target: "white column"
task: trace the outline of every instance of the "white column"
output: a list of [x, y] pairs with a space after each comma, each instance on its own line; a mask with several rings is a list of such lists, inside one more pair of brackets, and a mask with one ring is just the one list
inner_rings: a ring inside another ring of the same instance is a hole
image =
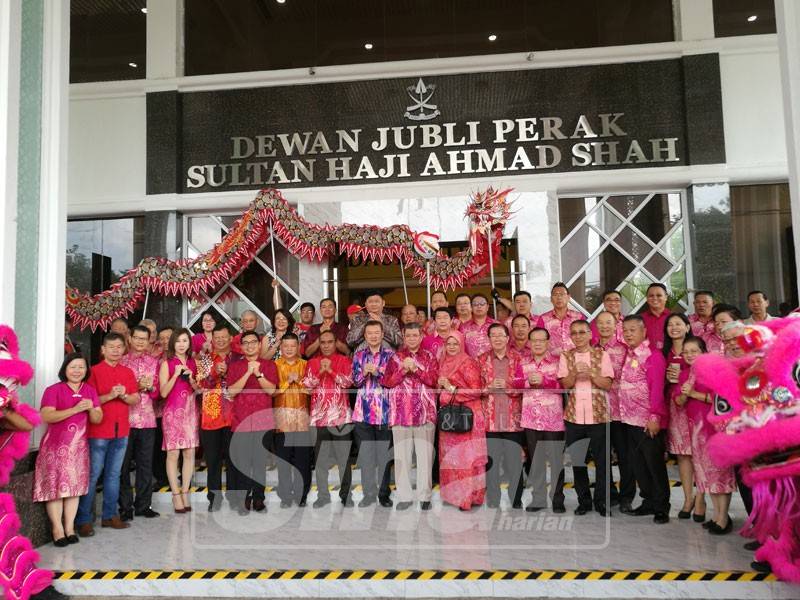
[[688, 41], [710, 39], [715, 38], [713, 14], [713, 0], [673, 0], [673, 11], [675, 39], [679, 41]]
[[0, 5], [0, 282], [5, 282], [0, 287], [0, 324], [13, 325], [14, 316], [16, 249], [17, 182], [19, 110], [20, 48], [21, 35], [20, 26], [21, 6], [19, 2], [10, 2], [2, 1]]
[[147, 0], [146, 71], [147, 79], [168, 79], [183, 76], [184, 5], [183, 0]]
[[784, 118], [786, 133], [787, 156], [789, 176], [791, 211], [793, 230], [798, 287], [800, 289], [800, 3], [795, 0], [775, 0], [775, 6], [778, 35], [779, 57], [782, 85]]
[[37, 317], [34, 392], [34, 398], [37, 405], [45, 388], [57, 380], [57, 373], [63, 358], [63, 344], [65, 289], [65, 258], [67, 219], [67, 174], [69, 75], [69, 48], [70, 16], [69, 0], [46, 0], [43, 26], [42, 79], [41, 162], [38, 265], [37, 284]]

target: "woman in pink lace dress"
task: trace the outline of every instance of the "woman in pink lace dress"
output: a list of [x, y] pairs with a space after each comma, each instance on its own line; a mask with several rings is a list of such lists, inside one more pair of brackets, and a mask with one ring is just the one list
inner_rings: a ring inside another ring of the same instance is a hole
[[[194, 469], [195, 455], [195, 448], [199, 446], [199, 414], [195, 393], [199, 388], [196, 379], [197, 371], [195, 362], [191, 355], [191, 333], [186, 328], [175, 330], [170, 338], [166, 358], [162, 363], [160, 370], [160, 394], [165, 400], [162, 420], [163, 436], [162, 449], [167, 451], [166, 466], [167, 476], [173, 496], [173, 506], [176, 513], [190, 512], [188, 494]], [[182, 453], [183, 461], [180, 485], [178, 478], [178, 458]]]
[[736, 486], [733, 469], [717, 467], [710, 458], [707, 448], [710, 437], [717, 433], [707, 417], [713, 406], [713, 395], [711, 391], [697, 383], [691, 367], [699, 356], [707, 350], [703, 340], [699, 338], [689, 338], [684, 342], [683, 355], [689, 368], [682, 373], [674, 401], [684, 405], [689, 418], [694, 478], [698, 496], [703, 497], [707, 492], [711, 497], [714, 513], [713, 518], [704, 524], [708, 532], [716, 536], [732, 532], [732, 521], [728, 513], [732, 494]]
[[48, 427], [42, 440], [36, 462], [33, 490], [33, 502], [46, 502], [46, 511], [51, 523], [53, 539], [56, 546], [62, 547], [78, 541], [74, 529], [74, 522], [80, 497], [87, 493], [89, 482], [89, 447], [87, 433], [88, 423], [99, 423], [102, 419], [102, 412], [97, 394], [93, 387], [85, 383], [89, 375], [88, 363], [80, 353], [71, 353], [66, 356], [59, 371], [60, 382], [50, 386], [45, 390], [41, 403], [41, 417]]
[[[669, 422], [667, 434], [667, 451], [676, 456], [678, 464], [680, 478], [684, 494], [684, 504], [677, 516], [681, 519], [689, 519], [694, 511], [697, 523], [704, 520], [706, 506], [702, 494], [694, 494], [694, 479], [691, 454], [692, 450], [688, 415], [684, 406], [670, 400], [669, 405]], [[691, 323], [683, 313], [673, 313], [666, 319], [664, 327], [664, 345], [662, 350], [668, 366], [666, 375], [667, 395], [671, 399], [678, 395], [674, 392], [679, 388], [678, 382], [680, 374], [688, 369], [682, 355], [684, 340], [691, 335]]]
[[481, 377], [478, 363], [465, 352], [465, 342], [462, 334], [454, 331], [446, 339], [445, 350], [440, 363], [440, 372], [438, 381], [440, 406], [453, 402], [465, 405], [471, 409], [474, 417], [472, 430], [465, 433], [455, 433], [440, 431], [439, 440], [440, 470], [440, 485], [442, 501], [454, 505], [465, 511], [483, 504], [486, 489], [485, 472], [487, 460], [487, 449], [485, 433], [485, 421], [481, 403]]

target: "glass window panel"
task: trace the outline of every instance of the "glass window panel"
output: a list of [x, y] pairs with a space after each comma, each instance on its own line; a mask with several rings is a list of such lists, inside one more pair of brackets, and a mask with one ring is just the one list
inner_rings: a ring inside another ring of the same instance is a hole
[[722, 37], [776, 33], [776, 24], [774, 0], [713, 0], [715, 37]]
[[635, 266], [612, 246], [609, 246], [587, 266], [585, 270], [570, 286], [570, 293], [574, 302], [580, 305], [591, 314], [602, 304], [602, 293], [608, 289], [616, 288], [634, 270]]
[[633, 225], [653, 242], [657, 244], [661, 241], [671, 228], [680, 218], [680, 213], [675, 219], [674, 206], [674, 201], [671, 202], [668, 194], [656, 194], [637, 214], [632, 221]]
[[648, 253], [652, 250], [652, 245], [644, 238], [636, 233], [627, 226], [616, 236], [614, 241], [634, 259], [638, 262], [643, 261]]
[[619, 289], [622, 297], [622, 312], [625, 314], [633, 314], [645, 301], [647, 287], [654, 281], [650, 277], [641, 271], [636, 271], [631, 277], [627, 278]]
[[72, 0], [70, 4], [70, 82], [75, 83], [83, 82], [145, 79], [146, 45], [146, 15], [141, 11], [146, 5], [146, 0], [116, 0], [112, 2], [91, 0]]
[[648, 196], [646, 195], [613, 195], [615, 196], [610, 196], [606, 199], [607, 203], [620, 213], [623, 217], [627, 218], [630, 217], [641, 204], [647, 200]]
[[604, 206], [597, 210], [588, 217], [587, 221], [593, 225], [597, 229], [607, 236], [611, 237], [618, 228], [622, 225], [622, 222], [617, 215], [610, 211], [607, 207]]
[[673, 264], [657, 252], [643, 265], [651, 275], [652, 274], [657, 280], [662, 280]]
[[669, 276], [668, 287], [670, 291], [670, 295], [673, 300], [671, 309], [679, 304], [683, 308], [688, 308], [688, 289], [685, 268], [685, 262]]
[[204, 216], [202, 217], [193, 217], [189, 218], [188, 231], [188, 239], [197, 250], [202, 254], [212, 250], [214, 246], [220, 242], [225, 234], [224, 229], [210, 217]]
[[683, 225], [681, 224], [663, 243], [660, 247], [661, 252], [675, 263], [682, 258], [685, 253], [685, 246]]
[[585, 223], [584, 223], [570, 239], [564, 245], [561, 250], [562, 262], [562, 276], [563, 280], [568, 281], [580, 270], [592, 254], [594, 254], [600, 247], [602, 241], [598, 233]]
[[581, 197], [575, 198], [559, 198], [559, 220], [561, 239], [562, 240], [571, 232], [586, 215], [589, 210], [597, 203], [597, 198], [589, 197], [585, 198]]

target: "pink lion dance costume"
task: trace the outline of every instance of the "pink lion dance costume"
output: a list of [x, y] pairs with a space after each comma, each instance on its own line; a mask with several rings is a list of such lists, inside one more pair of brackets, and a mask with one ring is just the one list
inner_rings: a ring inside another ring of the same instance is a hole
[[754, 538], [763, 545], [755, 553], [756, 561], [767, 562], [775, 575], [785, 581], [800, 583], [800, 319], [797, 315], [761, 325], [747, 326], [737, 342], [748, 354], [738, 359], [726, 359], [718, 356], [704, 355], [696, 362], [697, 380], [715, 391], [713, 420], [720, 431], [709, 441], [709, 451], [713, 460], [720, 466], [739, 466], [743, 480], [753, 491], [753, 510], [741, 533]]
[[[0, 585], [7, 599], [24, 600], [50, 586], [53, 573], [36, 567], [39, 556], [28, 538], [19, 535], [20, 523], [13, 497], [6, 493], [0, 493]], [[34, 426], [40, 422], [38, 413], [32, 408], [17, 401], [16, 386], [28, 384], [34, 372], [29, 364], [19, 358], [18, 338], [9, 326], [0, 325], [0, 408], [13, 410]], [[0, 429], [0, 487], [7, 484], [16, 461], [24, 457], [29, 449], [29, 433]]]

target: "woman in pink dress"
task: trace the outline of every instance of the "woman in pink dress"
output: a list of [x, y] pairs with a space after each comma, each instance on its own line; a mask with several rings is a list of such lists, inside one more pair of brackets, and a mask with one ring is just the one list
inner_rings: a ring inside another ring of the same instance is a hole
[[[175, 330], [170, 338], [166, 355], [166, 360], [162, 362], [160, 370], [160, 394], [165, 400], [162, 419], [163, 436], [162, 449], [167, 451], [166, 466], [167, 476], [173, 496], [173, 504], [176, 514], [191, 511], [188, 494], [194, 469], [195, 455], [195, 448], [199, 446], [199, 413], [196, 401], [195, 392], [200, 389], [196, 379], [197, 372], [195, 362], [191, 355], [191, 332], [187, 329], [183, 328]], [[182, 453], [183, 463], [180, 484], [178, 478], [178, 458]]]
[[[680, 478], [684, 494], [684, 504], [678, 515], [678, 519], [689, 519], [695, 512], [695, 521], [702, 522], [705, 517], [705, 504], [703, 494], [694, 494], [694, 479], [691, 455], [692, 452], [688, 416], [683, 405], [669, 401], [669, 422], [667, 434], [667, 451], [677, 457]], [[682, 356], [684, 340], [691, 335], [691, 323], [683, 313], [673, 313], [666, 319], [664, 327], [664, 345], [662, 350], [668, 366], [666, 376], [667, 396], [671, 398], [676, 395], [680, 373], [688, 368]]]
[[675, 402], [684, 404], [688, 415], [691, 434], [692, 458], [694, 475], [698, 496], [704, 497], [705, 493], [710, 493], [714, 510], [714, 518], [704, 524], [709, 533], [719, 535], [730, 533], [732, 529], [732, 521], [728, 513], [732, 493], [736, 486], [733, 469], [717, 467], [710, 458], [707, 450], [709, 438], [717, 432], [707, 418], [713, 404], [713, 395], [710, 390], [697, 384], [691, 367], [698, 356], [707, 351], [704, 341], [700, 338], [691, 337], [684, 340], [683, 355], [689, 368], [682, 373]]
[[46, 511], [51, 524], [54, 543], [60, 547], [79, 542], [74, 530], [74, 522], [80, 497], [88, 493], [90, 458], [87, 430], [89, 422], [96, 424], [102, 420], [102, 412], [97, 394], [93, 387], [85, 383], [89, 375], [87, 360], [79, 352], [66, 355], [59, 371], [59, 383], [50, 386], [45, 390], [41, 403], [41, 417], [48, 427], [42, 440], [36, 462], [33, 489], [33, 502], [46, 502]]
[[455, 330], [446, 338], [445, 351], [441, 359], [438, 383], [440, 390], [439, 406], [453, 402], [465, 405], [473, 411], [473, 426], [470, 432], [456, 433], [440, 431], [439, 438], [440, 472], [440, 487], [442, 501], [457, 506], [464, 512], [483, 504], [486, 488], [485, 474], [487, 459], [487, 449], [485, 433], [485, 420], [481, 402], [481, 375], [477, 362], [466, 354], [464, 336]]
[[196, 334], [191, 337], [191, 348], [193, 354], [199, 354], [202, 352], [210, 353], [212, 349], [212, 336], [214, 328], [217, 323], [214, 315], [212, 311], [206, 311], [201, 318], [201, 323], [202, 331]]

